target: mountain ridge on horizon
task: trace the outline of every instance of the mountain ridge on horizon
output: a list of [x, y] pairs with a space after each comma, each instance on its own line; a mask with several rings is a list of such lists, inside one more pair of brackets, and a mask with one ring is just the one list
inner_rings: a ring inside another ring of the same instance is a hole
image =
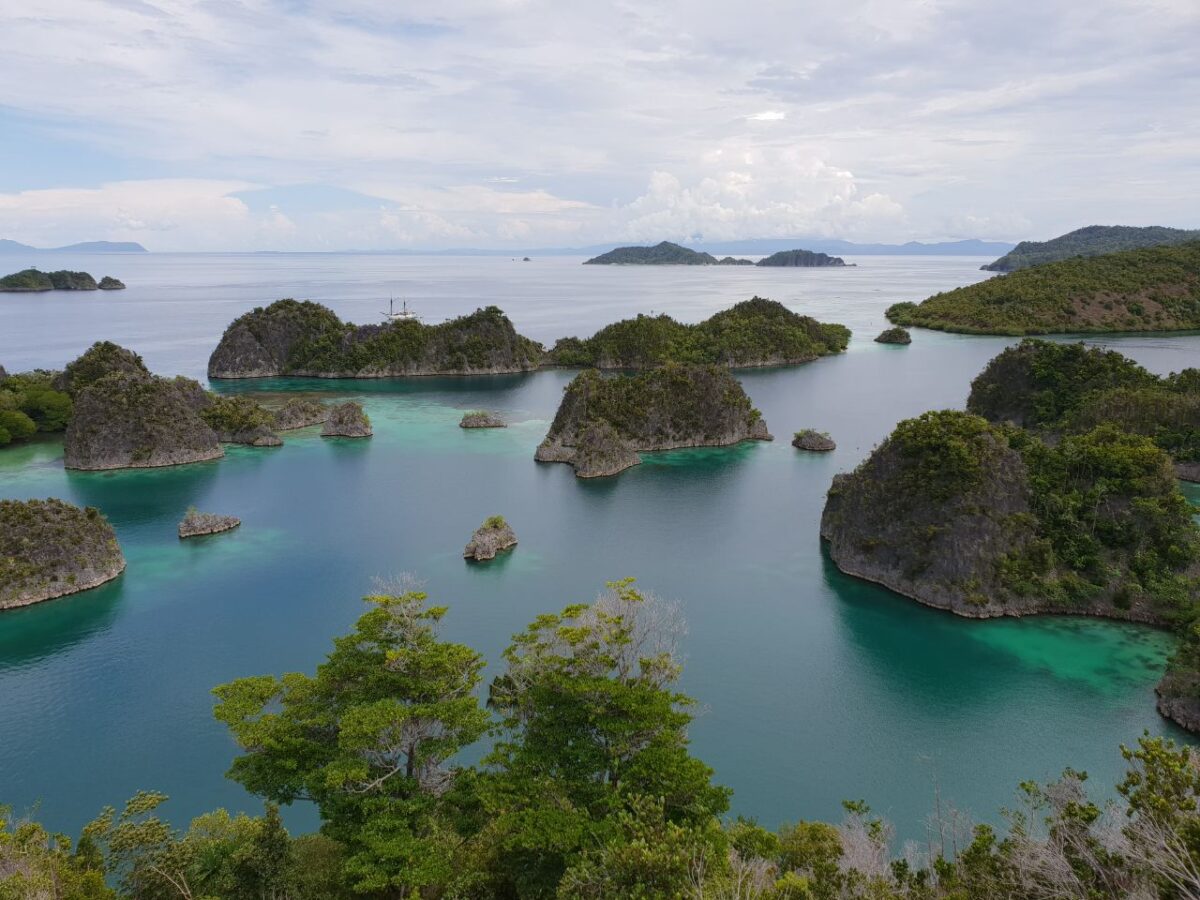
[[144, 253], [149, 252], [144, 246], [136, 242], [86, 241], [57, 247], [39, 248], [9, 239], [0, 239], [0, 254], [19, 253], [47, 253], [70, 252], [113, 253]]

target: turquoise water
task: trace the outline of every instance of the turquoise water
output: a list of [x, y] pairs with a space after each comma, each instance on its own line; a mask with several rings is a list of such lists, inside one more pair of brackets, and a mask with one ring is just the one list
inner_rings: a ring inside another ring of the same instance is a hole
[[[232, 448], [223, 460], [166, 470], [113, 473], [65, 473], [55, 440], [0, 452], [0, 497], [58, 497], [100, 507], [111, 518], [130, 562], [125, 576], [100, 589], [0, 616], [0, 799], [23, 809], [37, 801], [51, 826], [69, 830], [140, 788], [166, 791], [178, 821], [216, 805], [252, 810], [257, 804], [223, 776], [235, 747], [211, 716], [211, 686], [238, 676], [314, 668], [334, 635], [349, 629], [374, 578], [409, 571], [424, 579], [434, 600], [450, 605], [444, 632], [497, 660], [509, 638], [537, 614], [592, 597], [605, 580], [635, 575], [643, 587], [680, 602], [688, 623], [684, 685], [704, 710], [691, 729], [695, 750], [735, 792], [734, 809], [772, 825], [799, 818], [838, 818], [840, 800], [863, 797], [914, 837], [933, 803], [934, 778], [943, 798], [986, 818], [1012, 801], [1019, 780], [1051, 777], [1070, 764], [1109, 784], [1121, 769], [1118, 745], [1149, 731], [1183, 736], [1154, 713], [1153, 689], [1171, 642], [1159, 631], [1098, 621], [1043, 619], [972, 622], [934, 611], [837, 573], [821, 550], [816, 525], [831, 476], [855, 466], [900, 418], [934, 407], [962, 405], [971, 379], [1005, 341], [919, 333], [907, 349], [872, 344], [899, 284], [944, 288], [977, 277], [978, 260], [890, 260], [831, 298], [781, 297], [857, 328], [848, 354], [795, 368], [738, 373], [779, 441], [657, 454], [616, 478], [580, 482], [565, 465], [538, 465], [531, 459], [571, 374], [559, 371], [487, 378], [357, 382], [271, 381], [220, 384], [220, 391], [316, 391], [363, 400], [376, 428], [371, 441], [325, 441], [313, 429], [292, 433], [278, 449]], [[156, 356], [119, 333], [160, 371], [197, 374], [233, 307], [254, 302], [245, 288], [221, 288], [224, 260], [188, 261], [186, 293], [203, 293], [190, 282], [206, 271], [216, 312], [173, 301], [114, 300], [63, 326], [32, 299], [4, 313], [24, 331], [14, 353], [0, 316], [0, 361], [11, 369], [62, 363], [62, 349], [109, 333], [91, 330], [101, 318], [145, 332]], [[498, 294], [512, 294], [513, 318], [546, 323], [544, 337], [589, 329], [608, 287], [588, 281], [592, 267], [556, 268], [521, 300], [501, 261], [486, 260]], [[460, 549], [484, 517], [504, 514], [521, 538], [518, 548], [487, 566], [465, 565]], [[1182, 368], [1195, 358], [1200, 339], [1142, 337], [1109, 341], [1158, 371]], [[672, 273], [635, 273], [644, 307], [703, 315]], [[188, 505], [242, 517], [238, 531], [187, 542], [177, 540], [174, 528]], [[804, 455], [787, 445], [790, 432], [809, 426], [830, 431], [840, 446], [830, 455]], [[429, 261], [430, 286], [469, 306], [483, 274], [457, 280]], [[463, 431], [456, 422], [470, 407], [497, 410], [513, 424], [506, 430]], [[326, 261], [321, 279], [369, 285], [353, 257]], [[742, 297], [736, 272], [705, 292]], [[312, 811], [293, 810], [293, 825], [312, 826]]]

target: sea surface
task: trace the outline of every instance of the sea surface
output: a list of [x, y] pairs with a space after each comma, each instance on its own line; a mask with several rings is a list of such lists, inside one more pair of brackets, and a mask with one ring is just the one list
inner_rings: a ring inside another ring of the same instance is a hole
[[[179, 823], [217, 806], [255, 811], [260, 804], [223, 776], [237, 748], [211, 715], [213, 686], [239, 676], [311, 670], [364, 609], [359, 599], [377, 579], [410, 572], [425, 581], [433, 602], [450, 605], [443, 635], [476, 647], [495, 665], [511, 636], [538, 614], [594, 597], [606, 581], [634, 575], [642, 587], [679, 603], [688, 625], [682, 688], [701, 702], [691, 733], [694, 750], [735, 793], [733, 810], [772, 826], [802, 818], [839, 819], [842, 799], [865, 799], [907, 838], [919, 838], [936, 798], [993, 823], [1022, 780], [1054, 778], [1066, 765], [1087, 771], [1100, 790], [1123, 770], [1118, 747], [1148, 731], [1189, 740], [1154, 712], [1153, 688], [1172, 643], [1161, 631], [1100, 621], [1052, 617], [980, 622], [956, 618], [839, 574], [823, 552], [816, 527], [832, 475], [854, 468], [899, 420], [929, 409], [963, 406], [971, 380], [1009, 340], [915, 331], [909, 348], [874, 344], [886, 306], [985, 278], [975, 258], [861, 257], [848, 269], [583, 267], [580, 259], [416, 256], [150, 254], [55, 258], [55, 265], [120, 277], [131, 287], [120, 293], [0, 295], [0, 362], [10, 371], [60, 367], [100, 338], [134, 348], [158, 373], [199, 377], [225, 326], [241, 312], [281, 297], [314, 298], [356, 322], [376, 321], [392, 296], [434, 321], [495, 303], [522, 333], [548, 343], [639, 312], [665, 312], [692, 322], [756, 293], [854, 331], [847, 353], [799, 367], [738, 372], [777, 441], [646, 455], [644, 464], [611, 479], [580, 481], [567, 466], [532, 461], [572, 372], [547, 371], [518, 376], [361, 381], [268, 380], [218, 383], [221, 392], [313, 392], [362, 400], [376, 427], [371, 441], [329, 441], [312, 429], [287, 434], [282, 449], [230, 448], [223, 460], [172, 469], [110, 473], [67, 473], [57, 439], [0, 451], [0, 498], [58, 497], [104, 510], [128, 556], [128, 572], [106, 587], [0, 615], [0, 803], [32, 808], [53, 828], [73, 832], [107, 804], [118, 805], [140, 788], [169, 793], [168, 813]], [[1200, 362], [1200, 335], [1105, 338], [1104, 342], [1161, 373]], [[474, 528], [491, 514], [504, 514], [521, 540], [516, 550], [484, 566], [465, 564], [460, 553]], [[242, 517], [240, 530], [181, 543], [174, 528], [188, 506]], [[802, 454], [787, 443], [804, 426], [831, 432], [839, 446], [829, 455]], [[512, 424], [505, 430], [465, 431], [456, 426], [464, 409], [496, 410]], [[311, 808], [287, 811], [294, 828], [315, 827]]]

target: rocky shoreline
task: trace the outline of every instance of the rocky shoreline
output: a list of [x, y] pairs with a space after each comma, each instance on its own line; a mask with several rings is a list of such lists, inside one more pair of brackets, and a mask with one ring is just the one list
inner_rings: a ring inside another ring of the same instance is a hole
[[239, 527], [242, 522], [236, 516], [201, 513], [191, 507], [178, 527], [178, 535], [180, 539], [221, 533]]

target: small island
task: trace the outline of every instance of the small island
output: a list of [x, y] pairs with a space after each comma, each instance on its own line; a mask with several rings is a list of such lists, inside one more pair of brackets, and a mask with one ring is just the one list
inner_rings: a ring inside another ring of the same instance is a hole
[[331, 407], [321, 433], [323, 437], [367, 438], [372, 436], [373, 432], [370, 420], [360, 403], [356, 401], [348, 401]]
[[88, 273], [65, 270], [46, 272], [30, 268], [0, 278], [0, 292], [90, 291], [124, 289], [125, 285], [118, 280], [109, 276], [104, 276], [99, 283]]
[[701, 363], [740, 367], [796, 365], [845, 351], [851, 332], [840, 324], [824, 323], [794, 312], [778, 302], [755, 296], [694, 325], [682, 323], [666, 315], [652, 316], [641, 315], [609, 325], [587, 339], [561, 338], [547, 354], [548, 364], [570, 367], [583, 366], [607, 369], [644, 369], [671, 363]]
[[206, 405], [198, 411], [200, 416], [216, 433], [220, 443], [233, 443], [259, 447], [273, 447], [282, 445], [282, 439], [276, 434], [277, 420], [276, 415], [248, 396], [228, 396], [208, 394]]
[[974, 334], [1023, 335], [1054, 333], [1172, 331], [1200, 329], [1200, 241], [1045, 263], [932, 296], [919, 304], [900, 302], [887, 309], [887, 318], [895, 324]]
[[0, 500], [0, 610], [17, 608], [90, 589], [114, 579], [124, 571], [126, 563], [112, 527], [98, 510], [92, 507], [80, 508], [59, 499], [24, 501]]
[[329, 418], [330, 408], [317, 400], [299, 397], [295, 397], [287, 400], [281, 408], [274, 411], [274, 427], [276, 431], [290, 431], [322, 424]]
[[190, 506], [178, 527], [178, 537], [183, 539], [220, 533], [239, 527], [241, 523], [239, 518], [232, 516], [201, 513], [194, 508]]
[[805, 429], [795, 433], [792, 442], [792, 446], [798, 449], [813, 452], [829, 452], [836, 449], [836, 444], [829, 434], [811, 429]]
[[1044, 242], [1023, 241], [1002, 257], [980, 268], [986, 271], [1007, 272], [1076, 257], [1093, 256], [1121, 251], [1177, 244], [1200, 240], [1200, 230], [1187, 230], [1157, 226], [1142, 227], [1093, 225], [1079, 229]]
[[907, 329], [897, 326], [885, 330], [873, 340], [878, 343], [897, 345], [906, 345], [911, 344], [911, 336]]
[[757, 262], [749, 259], [726, 256], [720, 259], [707, 252], [694, 250], [669, 241], [663, 241], [656, 245], [621, 247], [584, 261], [584, 265], [671, 265], [716, 266], [811, 267], [829, 267], [846, 266], [843, 259], [822, 253], [799, 249], [780, 251], [772, 254]]
[[465, 412], [459, 424], [461, 428], [470, 429], [504, 428], [508, 425], [503, 419], [487, 411], [478, 410]]
[[475, 561], [487, 561], [495, 558], [499, 552], [507, 550], [519, 543], [514, 532], [503, 516], [493, 515], [488, 518], [474, 533], [464, 550], [463, 557]]
[[577, 477], [585, 478], [613, 475], [640, 463], [639, 452], [706, 446], [726, 446], [748, 440], [772, 440], [765, 423], [739, 383], [725, 367], [699, 365], [670, 365], [634, 375], [605, 376], [596, 370], [585, 370], [569, 384], [549, 431], [534, 455], [541, 462], [564, 462], [574, 466]]
[[846, 265], [844, 259], [826, 254], [822, 252], [815, 252], [802, 249], [792, 249], [771, 254], [755, 264], [761, 267], [798, 267], [802, 268], [821, 267], [842, 267]]
[[529, 371], [538, 367], [544, 351], [540, 344], [518, 334], [501, 309], [491, 306], [441, 324], [427, 325], [413, 319], [361, 326], [342, 322], [330, 309], [314, 302], [284, 299], [241, 316], [228, 327], [208, 362], [209, 379], [257, 378], [280, 376], [301, 376], [319, 378], [375, 378], [405, 376], [495, 374]]

